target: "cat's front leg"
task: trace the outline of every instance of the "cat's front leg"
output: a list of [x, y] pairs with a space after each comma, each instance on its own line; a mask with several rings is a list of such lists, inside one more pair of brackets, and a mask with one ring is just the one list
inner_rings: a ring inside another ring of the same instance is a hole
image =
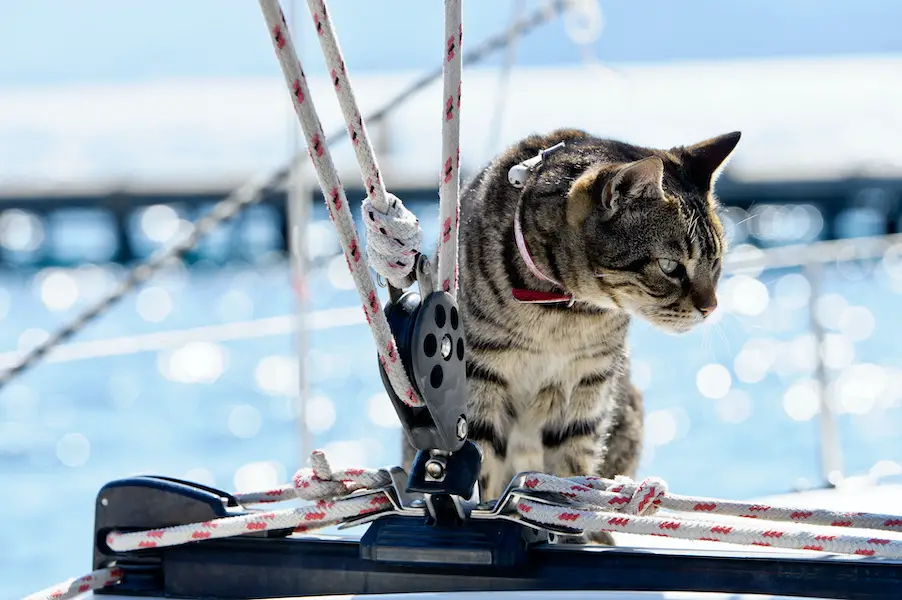
[[631, 478], [635, 476], [641, 454], [644, 427], [643, 418], [644, 414], [642, 393], [630, 382], [625, 379], [618, 398], [617, 410], [612, 420], [595, 474], [601, 477], [611, 479], [618, 475], [623, 475]]
[[[545, 470], [559, 477], [567, 477], [597, 474], [604, 460], [607, 434], [611, 421], [611, 409], [616, 402], [614, 382], [601, 370], [599, 373], [583, 377], [573, 389], [569, 402], [562, 405], [566, 407], [562, 415], [545, 426], [542, 437], [545, 448]], [[555, 543], [572, 544], [583, 544], [590, 542], [606, 545], [615, 545], [612, 536], [606, 532], [596, 532], [583, 535], [555, 535]]]
[[497, 373], [472, 359], [468, 364], [468, 384], [470, 397], [468, 403], [469, 439], [478, 444], [484, 453], [480, 476], [481, 501], [497, 499], [508, 485], [512, 476], [508, 463], [511, 448], [509, 442], [513, 411], [506, 380]]
[[600, 461], [607, 427], [610, 421], [608, 417], [610, 385], [606, 379], [585, 377], [572, 391], [569, 402], [562, 398], [558, 401], [560, 413], [556, 418], [546, 423], [542, 432], [541, 439], [544, 446], [544, 470], [559, 477], [567, 477], [595, 474]]

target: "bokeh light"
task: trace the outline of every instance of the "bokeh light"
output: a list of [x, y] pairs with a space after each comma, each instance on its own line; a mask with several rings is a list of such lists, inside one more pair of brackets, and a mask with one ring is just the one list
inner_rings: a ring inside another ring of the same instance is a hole
[[70, 467], [80, 467], [85, 465], [91, 457], [91, 450], [90, 443], [87, 437], [80, 433], [67, 433], [60, 438], [56, 446], [56, 454], [60, 462], [64, 465]]
[[805, 379], [792, 384], [786, 391], [783, 396], [783, 407], [787, 415], [792, 419], [798, 421], [807, 421], [813, 418], [820, 410], [820, 390], [817, 382], [810, 379]]
[[212, 384], [219, 378], [227, 367], [227, 353], [220, 345], [208, 342], [189, 342], [173, 350], [162, 352], [158, 358], [158, 369], [163, 376], [173, 381], [188, 384]]
[[138, 313], [144, 320], [155, 323], [163, 321], [171, 312], [173, 308], [173, 304], [170, 294], [163, 288], [159, 286], [152, 286], [142, 289], [138, 294], [136, 300], [136, 309]]
[[21, 209], [10, 209], [0, 213], [0, 245], [11, 251], [18, 252], [32, 252], [38, 249], [44, 241], [44, 228], [40, 219], [32, 213]]
[[284, 484], [287, 474], [284, 464], [277, 461], [259, 461], [244, 464], [235, 471], [233, 479], [233, 488], [237, 493], [265, 490]]
[[709, 364], [702, 367], [698, 372], [696, 376], [696, 384], [700, 393], [705, 397], [713, 399], [721, 398], [729, 392], [732, 384], [732, 379], [730, 373], [723, 365], [717, 364]]
[[388, 396], [385, 392], [380, 392], [370, 397], [367, 403], [367, 413], [370, 421], [378, 427], [386, 428], [401, 429], [401, 424]]
[[258, 389], [267, 394], [273, 395], [292, 396], [298, 393], [300, 382], [300, 371], [297, 357], [272, 355], [265, 357], [259, 361], [254, 372], [254, 379]]
[[79, 298], [79, 291], [75, 280], [71, 274], [61, 269], [47, 269], [36, 276], [35, 280], [39, 287], [41, 300], [47, 308], [53, 311], [64, 311], [72, 307]]
[[335, 407], [333, 403], [328, 397], [321, 395], [311, 397], [307, 400], [306, 413], [306, 425], [309, 431], [314, 434], [319, 434], [327, 432], [331, 429], [335, 423], [337, 417]]
[[161, 244], [166, 243], [176, 236], [179, 231], [179, 226], [180, 222], [179, 217], [175, 210], [171, 206], [159, 204], [147, 207], [141, 212], [140, 221], [140, 225], [147, 238], [156, 243]]

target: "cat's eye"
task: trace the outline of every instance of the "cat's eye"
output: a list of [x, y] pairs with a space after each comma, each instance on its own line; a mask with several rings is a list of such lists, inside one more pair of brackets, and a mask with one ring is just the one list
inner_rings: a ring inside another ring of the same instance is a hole
[[679, 265], [678, 261], [670, 259], [662, 258], [658, 260], [658, 264], [663, 273], [670, 275], [674, 273]]

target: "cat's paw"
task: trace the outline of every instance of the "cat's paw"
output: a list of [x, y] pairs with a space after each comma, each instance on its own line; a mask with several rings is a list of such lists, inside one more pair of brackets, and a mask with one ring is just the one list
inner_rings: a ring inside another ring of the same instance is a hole
[[588, 539], [582, 534], [571, 535], [555, 534], [554, 535], [551, 541], [555, 544], [580, 545], [585, 545], [589, 543]]
[[569, 544], [582, 545], [595, 544], [611, 546], [616, 545], [610, 533], [606, 532], [595, 532], [577, 535], [563, 535], [555, 534], [552, 541], [556, 544]]
[[594, 532], [585, 534], [587, 539], [589, 543], [610, 546], [616, 546], [615, 542], [612, 536], [609, 532]]

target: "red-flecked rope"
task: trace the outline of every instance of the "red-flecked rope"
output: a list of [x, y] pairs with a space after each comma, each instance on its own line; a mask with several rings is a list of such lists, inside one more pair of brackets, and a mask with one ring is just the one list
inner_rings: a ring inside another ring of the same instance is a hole
[[667, 537], [697, 541], [707, 541], [756, 546], [771, 546], [781, 548], [902, 559], [902, 539], [840, 534], [827, 534], [815, 531], [741, 524], [733, 525], [722, 522], [690, 519], [678, 517], [669, 518], [616, 514], [602, 510], [588, 510], [565, 506], [550, 505], [521, 498], [516, 507], [521, 517], [539, 524], [558, 527], [567, 527], [587, 532], [603, 531]]
[[[294, 494], [284, 494], [283, 500], [295, 497], [317, 502], [313, 505], [285, 510], [253, 513], [203, 522], [137, 532], [111, 532], [106, 539], [107, 545], [117, 553], [146, 548], [167, 547], [200, 540], [222, 538], [263, 531], [292, 529], [299, 532], [322, 528], [350, 518], [391, 510], [391, 503], [385, 494], [349, 495], [362, 490], [374, 490], [390, 484], [388, 472], [369, 469], [356, 469], [332, 470], [322, 452], [318, 450], [311, 453], [311, 468], [298, 471], [294, 477]], [[240, 501], [249, 503], [254, 494], [238, 496]], [[267, 491], [256, 495], [266, 497]]]
[[67, 600], [88, 592], [118, 583], [122, 575], [122, 571], [114, 566], [94, 571], [87, 575], [69, 580], [28, 596], [23, 600]]
[[[669, 494], [665, 482], [653, 476], [637, 482], [621, 477], [614, 480], [591, 477], [561, 478], [541, 473], [528, 473], [516, 495], [514, 509], [519, 517], [541, 526], [587, 532], [602, 531], [842, 554], [902, 559], [902, 516], [789, 508]], [[125, 533], [112, 531], [105, 540], [112, 550], [123, 552], [145, 548], [161, 547], [272, 530], [310, 531], [364, 515], [394, 512], [388, 495], [377, 490], [392, 484], [387, 470], [359, 469], [332, 470], [322, 451], [312, 452], [310, 468], [299, 470], [293, 477], [294, 485], [234, 496], [243, 504], [298, 499], [317, 501], [314, 505], [288, 510], [264, 512], [152, 530]], [[26, 600], [65, 600], [88, 590], [115, 584], [122, 575], [114, 566], [28, 596]], [[878, 536], [835, 533], [835, 528], [853, 528], [895, 532]], [[739, 517], [736, 522], [699, 519], [699, 513]], [[682, 513], [666, 516], [654, 516], [659, 508]], [[787, 527], [772, 526], [767, 520], [792, 521]], [[541, 501], [531, 500], [531, 493], [543, 493]]]
[[462, 32], [461, 0], [445, 0], [444, 63], [442, 121], [442, 146], [440, 180], [440, 228], [438, 244], [438, 279], [442, 289], [456, 296], [458, 285], [458, 256], [460, 131]]
[[391, 506], [389, 499], [385, 494], [348, 497], [332, 501], [319, 500], [315, 505], [277, 511], [262, 512], [158, 529], [126, 533], [116, 532], [108, 534], [106, 541], [108, 546], [117, 553], [141, 549], [167, 547], [208, 539], [216, 539], [272, 530], [292, 530], [300, 532], [326, 527], [350, 518], [390, 510]]
[[[714, 541], [738, 544], [871, 556], [902, 558], [902, 536], [889, 537], [835, 533], [825, 528], [847, 528], [876, 530], [902, 533], [902, 517], [893, 515], [786, 507], [670, 494], [664, 481], [653, 476], [637, 482], [622, 477], [614, 480], [591, 477], [562, 478], [540, 473], [531, 473], [525, 478], [523, 487], [526, 492], [552, 492], [561, 495], [561, 502], [537, 502], [524, 497], [517, 502], [516, 509], [520, 516], [534, 523], [557, 527], [565, 527], [589, 532], [602, 531], [661, 536], [699, 541]], [[248, 502], [257, 499], [266, 502], [291, 497], [282, 490], [295, 488], [276, 489], [241, 498]], [[699, 515], [717, 515], [743, 518], [737, 522], [707, 520]], [[787, 528], [771, 525], [767, 521], [783, 521], [796, 524]], [[654, 515], [661, 509], [683, 514], [664, 517]], [[804, 525], [817, 526], [822, 529], [804, 528]]]
[[[902, 532], [898, 516], [794, 509], [711, 499], [669, 495], [665, 482], [652, 476], [638, 483], [625, 478], [610, 480], [593, 477], [562, 478], [540, 473], [529, 473], [524, 481], [522, 496], [514, 507], [521, 517], [537, 524], [591, 532], [604, 531], [668, 537], [699, 541], [710, 541], [857, 555], [902, 558], [902, 536], [851, 535], [829, 532], [828, 527], [852, 527], [844, 521], [826, 523], [828, 516], [855, 514], [855, 528]], [[390, 485], [388, 473], [383, 470], [361, 469], [332, 470], [321, 450], [311, 454], [311, 467], [295, 473], [293, 486], [236, 496], [243, 503], [270, 502], [298, 497], [317, 501], [316, 505], [296, 509], [259, 513], [149, 531], [110, 534], [106, 542], [116, 551], [175, 545], [204, 539], [225, 537], [273, 529], [304, 531], [337, 523], [345, 519], [392, 509], [386, 495], [347, 496], [358, 491]], [[699, 519], [698, 513], [745, 517], [741, 521], [733, 522]], [[551, 492], [560, 495], [559, 503], [548, 499], [538, 502], [527, 497], [530, 492]], [[821, 514], [821, 518], [801, 521], [792, 515], [799, 512]], [[795, 523], [794, 527], [778, 527], [766, 521], [784, 518]], [[654, 515], [660, 509], [685, 512], [664, 517]], [[741, 506], [747, 507], [754, 518], [735, 514]], [[822, 529], [805, 528], [816, 521]]]
[[267, 490], [233, 494], [237, 501], [242, 504], [257, 504], [270, 503], [300, 498], [307, 500], [318, 500], [346, 495], [361, 489], [376, 489], [390, 484], [390, 479], [385, 471], [373, 469], [347, 469], [332, 471], [322, 450], [315, 450], [310, 455], [311, 468], [299, 470], [293, 477], [293, 485], [285, 485]]
[[[533, 472], [525, 478], [524, 488], [538, 492], [553, 492], [562, 495], [561, 503], [537, 502], [523, 497], [516, 503], [516, 511], [523, 518], [541, 525], [569, 528], [586, 532], [615, 532], [737, 544], [902, 559], [902, 536], [853, 535], [828, 532], [830, 527], [858, 528], [902, 532], [902, 517], [864, 513], [841, 513], [816, 509], [797, 509], [693, 497], [668, 495], [665, 482], [657, 478], [648, 478], [638, 483], [625, 478], [610, 480], [593, 477], [561, 478]], [[700, 519], [698, 513], [741, 517], [741, 521], [731, 522]], [[660, 508], [683, 513], [665, 517], [652, 516]], [[791, 521], [796, 526], [780, 527], [765, 523], [772, 520]], [[820, 525], [822, 530], [803, 528], [807, 525]]]
[[701, 514], [715, 514], [725, 516], [809, 524], [810, 525], [893, 531], [902, 533], [902, 516], [872, 513], [835, 511], [823, 509], [772, 506], [767, 504], [678, 495], [667, 492], [666, 484], [658, 478], [648, 478], [638, 483], [623, 477], [614, 480], [595, 477], [577, 477], [564, 479], [537, 473], [528, 476], [526, 486], [537, 490], [558, 492], [568, 497], [588, 502], [594, 505], [609, 505], [611, 509], [632, 514], [653, 514], [658, 508], [678, 512]]
[[326, 64], [347, 128], [367, 192], [362, 211], [367, 238], [366, 253], [369, 266], [400, 290], [412, 282], [411, 273], [422, 238], [422, 232], [417, 217], [407, 209], [399, 199], [387, 192], [378, 165], [364, 122], [361, 116], [350, 79], [326, 4], [323, 0], [308, 0], [308, 5]]
[[301, 64], [294, 49], [293, 43], [278, 0], [260, 0], [260, 4], [275, 52], [281, 67], [299, 121], [306, 139], [309, 153], [317, 174], [330, 216], [335, 224], [340, 242], [362, 303], [364, 312], [376, 344], [380, 359], [393, 389], [401, 400], [410, 406], [422, 406], [423, 402], [408, 378], [398, 354], [397, 346], [379, 302], [377, 294], [359, 243], [345, 192], [329, 152], [324, 143], [325, 138]]

